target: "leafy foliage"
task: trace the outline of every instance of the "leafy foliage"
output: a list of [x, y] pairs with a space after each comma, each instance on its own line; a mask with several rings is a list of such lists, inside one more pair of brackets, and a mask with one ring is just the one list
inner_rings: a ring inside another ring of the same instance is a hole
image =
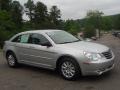
[[50, 10], [50, 16], [49, 14], [50, 18], [50, 21], [54, 28], [57, 28], [60, 23], [60, 20], [59, 20], [61, 17], [61, 13], [59, 9], [58, 10], [57, 6], [52, 6], [52, 8]]
[[48, 17], [47, 19], [48, 15], [47, 6], [40, 2], [37, 2], [37, 3], [34, 10], [34, 18], [35, 28], [38, 29], [42, 29], [47, 25], [45, 25], [47, 21]]
[[32, 20], [33, 22], [34, 15], [34, 11], [35, 5], [33, 1], [34, 0], [28, 0], [27, 3], [24, 4], [25, 8], [26, 16], [27, 14], [31, 22]]
[[25, 4], [26, 10], [25, 8], [26, 12], [26, 16], [27, 14], [30, 20], [28, 25], [27, 23], [28, 26], [29, 24], [32, 29], [45, 29], [52, 28], [56, 28], [60, 27], [61, 22], [60, 17], [61, 19], [61, 14], [59, 8], [58, 10], [57, 6], [52, 6], [50, 10], [50, 12], [48, 12], [47, 6], [43, 3], [38, 1], [35, 5], [34, 2], [31, 0], [27, 0], [29, 1]]
[[[115, 16], [115, 21], [112, 23], [114, 23], [113, 26], [114, 29], [120, 30], [120, 14], [116, 15]], [[114, 18], [114, 17], [113, 16], [113, 18]]]
[[11, 17], [8, 12], [4, 11], [0, 11], [0, 46], [2, 46], [3, 42], [9, 38], [13, 32], [16, 32], [14, 31], [16, 28], [14, 22], [12, 22]]
[[12, 20], [18, 28], [21, 28], [22, 26], [22, 20], [23, 8], [18, 1], [13, 1], [11, 4], [11, 10], [10, 11]]
[[71, 20], [67, 20], [65, 23], [64, 29], [69, 32], [75, 35], [81, 31], [81, 29], [80, 25], [78, 21]]
[[11, 7], [10, 8], [11, 4], [10, 6], [11, 3], [11, 0], [0, 0], [0, 10], [4, 10], [9, 11]]
[[101, 29], [102, 19], [102, 17], [103, 13], [98, 11], [94, 11], [90, 10], [87, 14], [86, 19], [87, 17], [88, 22], [87, 20], [87, 24], [91, 25], [90, 24], [93, 26], [95, 27], [93, 28], [100, 29]]
[[93, 26], [86, 26], [84, 30], [84, 37], [89, 38], [90, 38], [96, 35], [96, 31]]

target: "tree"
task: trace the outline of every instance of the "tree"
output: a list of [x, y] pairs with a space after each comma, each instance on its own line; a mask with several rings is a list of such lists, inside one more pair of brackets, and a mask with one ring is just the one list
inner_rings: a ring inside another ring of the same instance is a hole
[[60, 11], [57, 7], [58, 6], [52, 6], [52, 8], [50, 10], [50, 20], [54, 27], [55, 27], [56, 29], [59, 24], [61, 16], [61, 12]]
[[102, 18], [102, 29], [106, 31], [108, 31], [112, 30], [113, 26], [113, 24], [112, 19], [108, 16], [106, 16]]
[[114, 29], [119, 30], [120, 30], [120, 14], [116, 15], [116, 18], [114, 20]]
[[26, 16], [27, 14], [31, 22], [33, 21], [34, 15], [34, 11], [35, 5], [33, 1], [34, 0], [28, 0], [27, 3], [24, 4], [25, 8]]
[[15, 29], [15, 25], [13, 21], [12, 23], [11, 16], [7, 11], [0, 11], [0, 30], [13, 31]]
[[72, 20], [66, 20], [64, 28], [65, 28], [65, 30], [75, 35], [81, 31], [80, 25], [78, 21]]
[[91, 10], [87, 13], [87, 17], [86, 18], [88, 19], [88, 23], [94, 26], [95, 29], [101, 29], [102, 19], [102, 17], [103, 13], [99, 11], [93, 11]]
[[2, 46], [4, 41], [8, 39], [12, 34], [12, 33], [16, 32], [14, 30], [16, 29], [15, 24], [12, 22], [10, 14], [6, 11], [0, 11], [0, 46]]
[[4, 10], [9, 11], [10, 9], [11, 0], [0, 0], [0, 10]]
[[95, 11], [97, 10], [93, 11], [91, 10], [87, 13], [86, 20], [87, 18], [87, 22], [86, 25], [91, 27], [95, 29], [98, 29], [99, 31], [99, 37], [100, 35], [100, 30], [102, 27], [102, 17], [103, 13], [99, 11]]
[[46, 26], [46, 22], [48, 22], [48, 14], [47, 7], [44, 3], [40, 2], [37, 2], [34, 9], [34, 20], [35, 28], [38, 29], [44, 29]]
[[90, 38], [94, 36], [95, 36], [96, 32], [94, 28], [94, 26], [86, 26], [84, 30], [84, 37], [86, 38]]
[[11, 11], [10, 9], [12, 21], [15, 23], [18, 28], [22, 28], [22, 22], [23, 22], [22, 18], [23, 12], [23, 8], [19, 2], [17, 1], [13, 1], [11, 4]]

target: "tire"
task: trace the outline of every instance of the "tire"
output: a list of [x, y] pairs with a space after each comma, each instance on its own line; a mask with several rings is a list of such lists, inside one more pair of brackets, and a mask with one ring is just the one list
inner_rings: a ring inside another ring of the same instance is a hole
[[9, 66], [10, 67], [14, 68], [18, 66], [17, 59], [14, 53], [12, 52], [8, 52], [10, 53], [7, 53], [6, 59], [7, 57], [7, 62]]
[[66, 57], [62, 59], [59, 64], [59, 71], [62, 77], [67, 80], [75, 80], [79, 77], [81, 73], [79, 64], [72, 58], [68, 57]]

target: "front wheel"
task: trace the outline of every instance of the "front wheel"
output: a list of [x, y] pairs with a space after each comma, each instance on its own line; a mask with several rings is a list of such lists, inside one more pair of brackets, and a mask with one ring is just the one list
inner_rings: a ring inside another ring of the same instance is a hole
[[7, 54], [7, 62], [10, 67], [16, 67], [18, 65], [16, 57], [12, 52], [11, 52]]
[[80, 69], [78, 64], [74, 59], [70, 58], [64, 58], [61, 62], [59, 66], [59, 69], [60, 73], [63, 77], [64, 78], [68, 80], [73, 80], [77, 79], [77, 78], [80, 74]]

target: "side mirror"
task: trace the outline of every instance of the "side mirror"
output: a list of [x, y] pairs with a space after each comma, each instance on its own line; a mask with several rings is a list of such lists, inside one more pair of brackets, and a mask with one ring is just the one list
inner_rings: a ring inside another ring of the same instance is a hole
[[49, 42], [45, 42], [40, 44], [43, 46], [51, 47], [53, 45]]

